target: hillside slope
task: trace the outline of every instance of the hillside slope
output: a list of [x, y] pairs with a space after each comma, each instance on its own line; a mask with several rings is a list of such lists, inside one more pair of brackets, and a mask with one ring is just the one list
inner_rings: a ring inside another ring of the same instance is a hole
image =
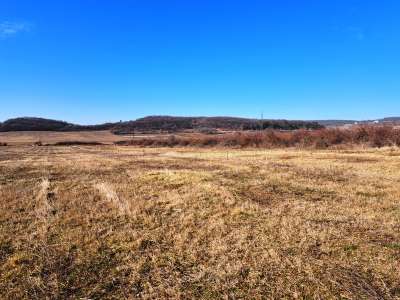
[[304, 128], [307, 129], [318, 129], [324, 127], [316, 122], [300, 121], [274, 120], [263, 120], [232, 117], [184, 117], [162, 116], [149, 116], [147, 117], [138, 119], [134, 121], [118, 123], [113, 130], [117, 133], [126, 133], [136, 131], [153, 131], [157, 130], [173, 132], [183, 130], [223, 129], [224, 130], [254, 130], [271, 128], [272, 129], [291, 130]]
[[74, 124], [63, 121], [32, 117], [26, 117], [10, 119], [0, 124], [0, 132], [17, 131], [79, 131], [102, 130], [111, 130], [116, 133], [128, 133], [138, 131], [162, 131], [173, 132], [185, 130], [219, 129], [230, 130], [253, 130], [270, 128], [288, 130], [304, 128], [309, 129], [317, 129], [323, 127], [316, 122], [276, 120], [262, 120], [231, 117], [186, 117], [164, 116], [149, 116], [132, 121], [115, 123], [108, 123], [97, 125], [86, 125], [86, 126]]
[[[308, 121], [286, 120], [265, 120], [234, 117], [190, 117], [168, 116], [149, 116], [130, 121], [95, 125], [83, 125], [73, 124], [68, 122], [34, 117], [25, 117], [9, 119], [0, 124], [0, 132], [19, 131], [82, 131], [111, 130], [115, 133], [150, 132], [160, 131], [165, 132], [176, 132], [184, 130], [206, 131], [219, 129], [226, 130], [249, 130], [272, 129], [285, 130], [308, 129], [319, 129], [324, 127], [339, 126], [358, 123], [363, 124], [371, 123], [371, 120], [360, 121], [352, 120], [322, 120]], [[400, 117], [390, 117], [376, 120], [380, 123], [387, 124], [396, 124], [400, 123]]]
[[99, 125], [90, 125], [86, 126], [78, 125], [70, 123], [63, 121], [41, 118], [33, 117], [22, 117], [20, 118], [15, 118], [7, 120], [0, 124], [0, 132], [19, 131], [67, 131], [108, 130], [114, 128], [115, 124], [108, 123]]

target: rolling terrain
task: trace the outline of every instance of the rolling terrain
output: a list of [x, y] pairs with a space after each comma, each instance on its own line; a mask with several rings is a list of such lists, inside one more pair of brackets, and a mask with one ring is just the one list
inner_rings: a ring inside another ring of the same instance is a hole
[[281, 130], [314, 129], [320, 129], [324, 127], [338, 127], [355, 124], [370, 124], [376, 122], [380, 124], [396, 125], [400, 125], [400, 117], [392, 117], [374, 120], [320, 120], [310, 121], [254, 119], [234, 117], [187, 117], [165, 116], [150, 116], [130, 121], [124, 121], [94, 125], [83, 125], [73, 124], [68, 122], [34, 117], [26, 117], [10, 119], [0, 123], [0, 132], [23, 131], [52, 131], [63, 132], [86, 131], [96, 131], [109, 130], [120, 134], [136, 132], [178, 132], [188, 130], [204, 132], [222, 129], [223, 130], [249, 130], [272, 129]]
[[16, 118], [7, 120], [0, 124], [0, 132], [25, 131], [57, 131], [61, 132], [86, 131], [92, 131], [109, 130], [113, 128], [115, 124], [109, 123], [98, 125], [79, 125], [70, 123], [63, 121], [42, 118], [30, 117], [24, 117], [20, 118]]
[[26, 117], [10, 119], [0, 123], [0, 132], [21, 131], [50, 131], [65, 132], [110, 130], [118, 134], [137, 132], [179, 132], [187, 130], [202, 131], [207, 131], [220, 129], [225, 130], [235, 130], [274, 129], [291, 130], [304, 128], [305, 129], [319, 129], [323, 127], [316, 122], [302, 121], [272, 120], [263, 120], [229, 117], [186, 117], [164, 116], [149, 116], [132, 121], [112, 123], [108, 123], [97, 125], [78, 125], [62, 121], [32, 117]]

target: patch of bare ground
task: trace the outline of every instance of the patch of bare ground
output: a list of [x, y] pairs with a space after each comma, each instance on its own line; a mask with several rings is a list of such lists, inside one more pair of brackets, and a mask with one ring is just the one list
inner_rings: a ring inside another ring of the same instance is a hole
[[386, 150], [354, 149], [351, 153], [343, 151], [279, 149], [258, 151], [184, 148], [164, 149], [146, 149], [130, 147], [104, 146], [52, 147], [7, 147], [7, 154], [0, 161], [0, 299], [295, 299], [400, 299], [400, 173], [398, 158]]

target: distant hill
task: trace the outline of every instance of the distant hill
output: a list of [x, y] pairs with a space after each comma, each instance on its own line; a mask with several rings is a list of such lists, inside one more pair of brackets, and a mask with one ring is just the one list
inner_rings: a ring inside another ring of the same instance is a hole
[[63, 121], [51, 120], [42, 118], [24, 117], [22, 118], [18, 118], [6, 120], [6, 121], [0, 124], [0, 131], [56, 131], [60, 130], [65, 127], [73, 125]]
[[324, 127], [316, 122], [295, 121], [279, 120], [265, 120], [251, 119], [232, 117], [185, 117], [163, 116], [150, 116], [138, 119], [134, 121], [118, 123], [113, 130], [117, 133], [127, 133], [137, 131], [163, 131], [172, 132], [184, 130], [194, 130], [205, 131], [214, 129], [233, 130], [243, 130], [272, 129], [291, 130], [303, 128], [308, 129], [316, 129]]
[[385, 122], [400, 122], [400, 117], [389, 117], [381, 119], [378, 121]]
[[148, 116], [134, 121], [100, 124], [102, 125], [88, 125], [86, 126], [74, 124], [63, 121], [31, 117], [26, 117], [10, 119], [0, 124], [0, 132], [11, 131], [70, 131], [111, 130], [116, 133], [149, 132], [159, 131], [168, 132], [175, 132], [185, 130], [202, 130], [206, 131], [218, 129], [231, 130], [248, 130], [265, 129], [269, 128], [274, 129], [290, 130], [303, 128], [310, 129], [315, 129], [323, 127], [316, 122], [276, 120], [263, 120], [229, 117], [185, 117], [163, 116]]
[[357, 122], [358, 121], [352, 120], [316, 120], [317, 123], [327, 127], [332, 126], [342, 126], [348, 124], [353, 124]]
[[174, 131], [194, 129], [217, 129], [215, 128], [224, 129], [238, 130], [244, 127], [256, 124], [256, 120], [230, 117], [185, 117], [163, 116], [149, 116], [147, 117], [141, 118], [134, 121], [126, 122], [117, 125], [115, 130], [120, 131], [153, 131], [157, 130], [168, 131]]
[[341, 126], [349, 124], [366, 124], [374, 122], [377, 122], [382, 124], [389, 123], [393, 124], [393, 123], [397, 124], [398, 122], [400, 125], [400, 117], [387, 117], [385, 118], [369, 120], [319, 120], [315, 121], [322, 125], [327, 127], [334, 126]]
[[276, 120], [266, 120], [232, 117], [187, 117], [165, 116], [149, 116], [132, 121], [91, 125], [82, 125], [74, 124], [63, 121], [32, 117], [26, 117], [10, 119], [0, 123], [0, 132], [13, 131], [83, 131], [110, 130], [118, 134], [137, 132], [153, 132], [157, 131], [168, 132], [176, 132], [184, 130], [191, 130], [205, 132], [210, 132], [218, 129], [223, 130], [248, 130], [271, 129], [285, 130], [308, 129], [316, 129], [333, 126], [342, 126], [348, 124], [363, 124], [377, 121], [380, 123], [400, 124], [400, 117], [391, 117], [375, 120], [355, 121], [357, 120], [322, 120], [310, 121]]
[[0, 132], [15, 131], [72, 131], [95, 130], [107, 130], [113, 128], [115, 124], [111, 124], [93, 125], [85, 126], [73, 124], [63, 121], [32, 117], [21, 117], [7, 120], [0, 124]]

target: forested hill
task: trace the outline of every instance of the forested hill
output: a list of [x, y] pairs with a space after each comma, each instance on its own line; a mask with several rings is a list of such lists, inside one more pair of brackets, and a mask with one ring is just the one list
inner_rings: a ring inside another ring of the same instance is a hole
[[307, 129], [318, 129], [324, 127], [316, 122], [297, 121], [277, 120], [262, 120], [242, 118], [232, 117], [184, 117], [162, 116], [148, 116], [150, 117], [141, 118], [134, 121], [118, 123], [113, 130], [118, 133], [124, 133], [136, 131], [145, 131], [149, 132], [154, 131], [164, 131], [173, 132], [185, 130], [194, 130], [207, 132], [207, 131], [219, 129], [226, 130], [248, 130], [269, 129], [292, 130], [304, 128]]
[[[147, 132], [161, 131], [166, 132], [175, 132], [185, 130], [207, 131], [218, 130], [251, 130], [270, 129], [285, 130], [308, 129], [319, 129], [325, 126], [341, 126], [347, 124], [353, 124], [357, 123], [361, 124], [373, 122], [373, 121], [331, 120], [307, 121], [279, 120], [266, 120], [232, 117], [187, 117], [165, 116], [150, 116], [131, 121], [101, 124], [97, 125], [79, 125], [63, 121], [33, 117], [26, 117], [10, 119], [0, 123], [0, 132], [13, 131], [78, 131], [111, 130], [116, 133]], [[400, 123], [400, 118], [395, 117], [376, 120], [374, 122], [385, 123]]]
[[78, 125], [62, 121], [55, 120], [42, 118], [30, 117], [21, 117], [7, 120], [0, 124], [0, 132], [17, 131], [73, 131], [96, 130], [107, 130], [111, 129], [116, 125], [110, 123], [98, 125]]

